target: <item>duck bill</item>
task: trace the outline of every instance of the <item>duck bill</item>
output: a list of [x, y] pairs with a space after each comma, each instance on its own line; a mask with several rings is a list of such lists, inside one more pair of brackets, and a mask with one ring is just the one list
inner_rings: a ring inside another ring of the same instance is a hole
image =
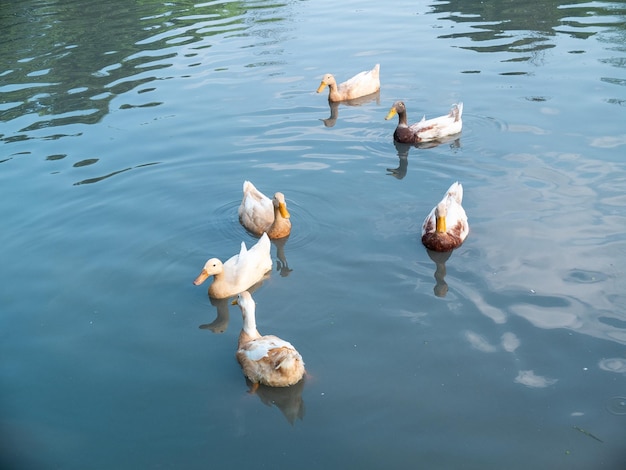
[[446, 221], [445, 217], [437, 217], [436, 222], [436, 231], [440, 233], [445, 233], [446, 231]]
[[385, 120], [388, 120], [394, 117], [397, 113], [397, 111], [395, 107], [392, 107], [389, 111], [386, 117], [385, 116]]
[[202, 271], [200, 274], [193, 282], [194, 285], [199, 285], [203, 283], [209, 276], [208, 272], [206, 270], [202, 270]]
[[322, 81], [317, 90], [317, 93], [319, 93], [324, 90], [325, 86], [326, 88], [326, 83]]
[[280, 203], [278, 207], [280, 213], [283, 218], [290, 218], [290, 215], [285, 204], [284, 203]]

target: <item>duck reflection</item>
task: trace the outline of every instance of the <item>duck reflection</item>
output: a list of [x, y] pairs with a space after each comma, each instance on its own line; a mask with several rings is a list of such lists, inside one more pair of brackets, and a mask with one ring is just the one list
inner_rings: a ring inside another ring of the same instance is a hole
[[[216, 308], [216, 318], [211, 323], [198, 325], [200, 329], [206, 329], [218, 334], [224, 333], [227, 329], [229, 322], [229, 306], [231, 303], [230, 298], [220, 299], [215, 299], [209, 296], [210, 304]], [[271, 276], [268, 272], [263, 278], [263, 279], [247, 289], [251, 294], [258, 289], [262, 285], [264, 281]]]
[[446, 270], [446, 266], [445, 264], [452, 254], [452, 251], [444, 252], [439, 252], [427, 249], [427, 253], [430, 258], [435, 264], [436, 267], [434, 275], [436, 283], [433, 289], [434, 293], [437, 297], [445, 297], [448, 291], [448, 285], [445, 280]]
[[211, 304], [216, 307], [217, 315], [215, 319], [210, 323], [206, 324], [202, 324], [198, 327], [201, 329], [207, 329], [217, 334], [225, 332], [228, 326], [229, 322], [229, 307], [228, 309], [229, 302], [229, 298], [221, 299], [216, 299], [209, 297]]
[[396, 149], [399, 160], [399, 166], [396, 168], [387, 168], [388, 173], [386, 174], [393, 176], [398, 179], [402, 179], [406, 176], [408, 165], [408, 157], [410, 149], [413, 147], [411, 144], [406, 144], [398, 142], [394, 140], [394, 145]]
[[278, 408], [289, 423], [293, 425], [297, 419], [303, 420], [305, 413], [305, 406], [302, 398], [302, 394], [304, 387], [305, 378], [293, 385], [286, 387], [271, 387], [260, 384], [254, 385], [246, 377], [246, 383], [249, 388], [249, 393], [257, 395], [262, 403], [270, 407], [274, 406]]
[[272, 242], [276, 247], [277, 264], [276, 269], [279, 273], [281, 277], [287, 277], [293, 270], [288, 265], [284, 250], [285, 245], [289, 237], [289, 236], [286, 237], [272, 240]]
[[339, 102], [331, 102], [329, 99], [330, 116], [325, 119], [321, 119], [325, 126], [326, 127], [333, 127], [336, 123], [338, 116], [339, 105], [342, 104], [349, 106], [360, 106], [368, 103], [374, 101], [378, 104], [380, 104], [380, 90], [375, 93], [361, 97], [350, 100], [347, 100]]
[[434, 148], [440, 145], [445, 144], [449, 144], [449, 147], [455, 149], [461, 147], [460, 137], [462, 133], [458, 133], [453, 135], [443, 137], [433, 141], [422, 142], [415, 144], [415, 147], [422, 149], [427, 149]]
[[411, 148], [428, 149], [436, 147], [443, 144], [449, 144], [451, 149], [461, 148], [460, 134], [455, 135], [446, 137], [438, 140], [413, 144], [402, 143], [394, 140], [393, 142], [396, 149], [399, 160], [399, 164], [397, 168], [386, 168], [387, 174], [398, 179], [403, 179], [406, 175], [408, 167], [408, 155]]

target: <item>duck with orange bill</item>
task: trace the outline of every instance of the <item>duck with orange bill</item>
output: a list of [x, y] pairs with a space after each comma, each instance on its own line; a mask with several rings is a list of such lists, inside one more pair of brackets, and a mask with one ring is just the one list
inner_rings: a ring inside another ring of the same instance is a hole
[[373, 69], [361, 72], [344, 82], [337, 84], [335, 78], [332, 74], [328, 73], [324, 75], [318, 88], [316, 93], [320, 93], [327, 85], [329, 88], [329, 101], [333, 102], [346, 101], [372, 94], [380, 90], [380, 65], [376, 64]]
[[271, 243], [269, 238], [265, 232], [256, 244], [249, 249], [246, 248], [245, 242], [242, 242], [240, 252], [223, 263], [217, 258], [212, 258], [207, 261], [198, 277], [194, 281], [194, 285], [201, 285], [209, 276], [215, 276], [208, 292], [210, 297], [218, 299], [231, 297], [247, 289], [264, 278], [266, 273], [272, 269], [273, 263], [270, 253]]

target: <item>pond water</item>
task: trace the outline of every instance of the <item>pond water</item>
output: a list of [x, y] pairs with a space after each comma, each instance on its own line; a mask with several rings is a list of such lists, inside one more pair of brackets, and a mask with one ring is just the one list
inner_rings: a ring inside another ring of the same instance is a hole
[[[622, 2], [488, 1], [394, 2], [392, 6], [370, 1], [119, 2], [30, 0], [0, 4], [0, 141], [1, 291], [0, 398], [3, 468], [64, 469], [159, 468], [334, 468], [525, 469], [529, 468], [618, 469], [626, 467], [626, 163], [626, 4]], [[250, 392], [234, 356], [241, 320], [239, 308], [209, 299], [206, 286], [191, 285], [208, 257], [225, 259], [257, 241], [238, 224], [237, 209], [246, 178], [268, 194], [285, 193], [294, 229], [287, 242], [271, 246], [276, 267], [256, 292], [258, 330], [290, 340], [303, 355], [310, 376], [295, 388]], [[420, 223], [453, 181], [461, 181], [471, 231], [465, 243], [447, 257], [429, 254], [420, 243]], [[396, 122], [384, 119], [393, 101], [405, 100], [410, 122], [447, 113], [452, 103], [464, 102], [463, 132], [457, 139], [429, 148], [395, 146], [392, 137]], [[369, 101], [330, 107], [325, 93], [315, 93], [323, 74], [331, 72], [341, 81], [380, 62], [382, 90]]]

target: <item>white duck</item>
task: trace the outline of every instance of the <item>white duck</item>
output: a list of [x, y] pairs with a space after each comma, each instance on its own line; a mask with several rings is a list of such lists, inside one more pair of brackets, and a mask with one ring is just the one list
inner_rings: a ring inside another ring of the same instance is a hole
[[316, 92], [319, 93], [327, 86], [329, 87], [329, 101], [333, 102], [349, 100], [375, 93], [380, 90], [380, 79], [379, 77], [380, 65], [376, 64], [372, 70], [361, 72], [343, 83], [337, 84], [333, 74], [325, 74]]
[[259, 237], [263, 232], [267, 233], [270, 239], [282, 238], [288, 236], [291, 231], [290, 215], [287, 209], [285, 198], [282, 192], [277, 192], [271, 200], [261, 192], [249, 181], [244, 181], [243, 188], [243, 198], [238, 210], [239, 219], [241, 224], [249, 231]]
[[209, 276], [213, 275], [214, 279], [208, 291], [210, 297], [217, 299], [227, 298], [235, 295], [247, 289], [262, 279], [267, 272], [271, 270], [273, 264], [270, 253], [271, 241], [265, 232], [256, 244], [247, 251], [245, 242], [241, 242], [241, 249], [239, 254], [233, 256], [223, 263], [218, 258], [211, 258], [205, 264], [199, 276], [195, 279], [194, 284], [200, 286]]
[[394, 132], [394, 140], [401, 143], [414, 144], [437, 140], [444, 137], [460, 133], [462, 129], [462, 121], [463, 103], [458, 103], [453, 105], [451, 111], [446, 115], [426, 120], [425, 116], [418, 122], [409, 126], [405, 104], [401, 101], [397, 101], [392, 106], [385, 118], [387, 120], [391, 119], [394, 115], [398, 114], [398, 124]]
[[443, 198], [431, 211], [423, 222], [422, 231], [422, 243], [428, 248], [434, 251], [441, 252], [451, 251], [461, 245], [469, 233], [469, 228], [467, 216], [462, 206], [463, 188], [459, 182], [455, 182], [450, 187]]
[[303, 378], [305, 371], [303, 359], [297, 350], [288, 342], [272, 335], [261, 336], [256, 327], [255, 310], [255, 303], [249, 292], [243, 290], [233, 303], [240, 306], [243, 318], [243, 326], [239, 336], [236, 357], [242, 368], [244, 375], [252, 382], [254, 391], [261, 384], [273, 387], [284, 387], [296, 384]]

